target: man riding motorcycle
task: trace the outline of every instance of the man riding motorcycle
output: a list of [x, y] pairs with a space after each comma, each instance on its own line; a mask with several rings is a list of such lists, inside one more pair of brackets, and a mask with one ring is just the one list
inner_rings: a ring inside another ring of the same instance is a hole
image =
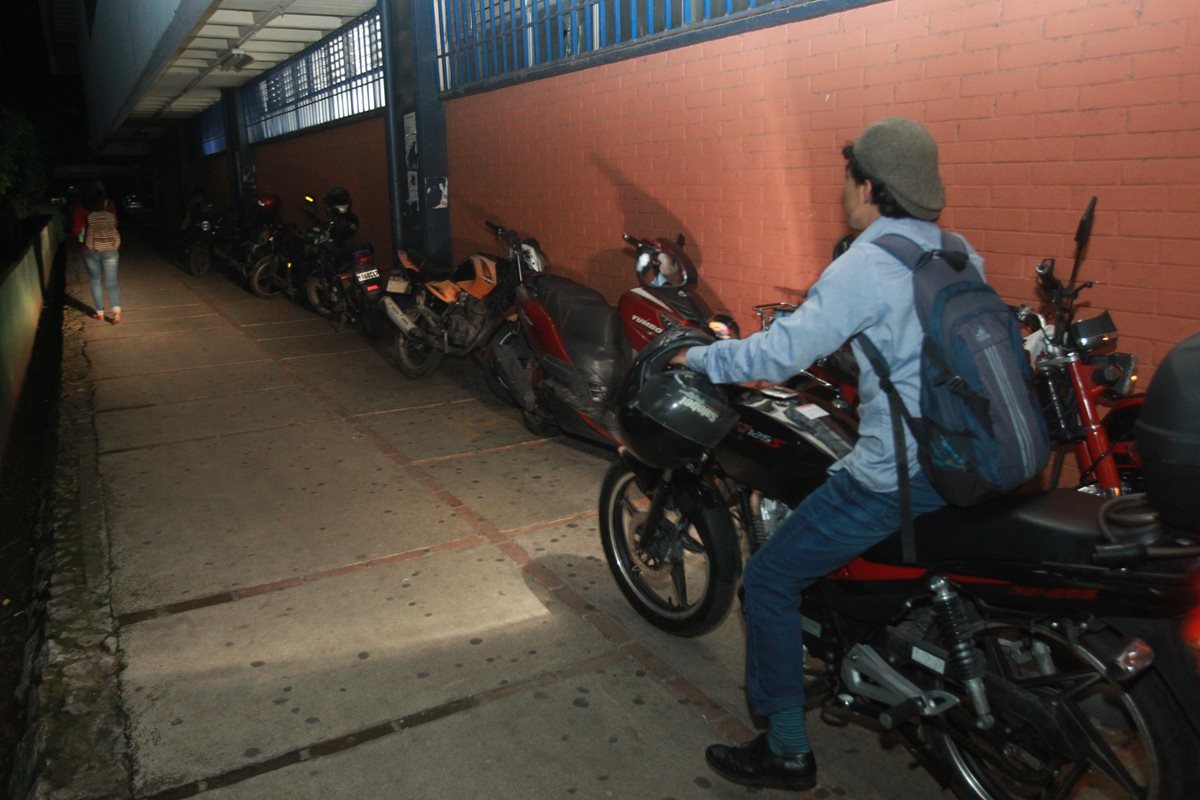
[[[752, 711], [769, 719], [769, 731], [743, 746], [712, 745], [705, 752], [709, 765], [725, 778], [742, 784], [789, 789], [807, 789], [816, 784], [816, 763], [807, 738], [800, 603], [803, 589], [898, 530], [903, 515], [889, 401], [856, 335], [865, 333], [881, 352], [906, 408], [919, 408], [922, 327], [915, 310], [912, 271], [872, 241], [886, 234], [901, 234], [927, 250], [940, 247], [942, 233], [936, 221], [946, 201], [939, 173], [936, 143], [923, 125], [894, 116], [871, 125], [842, 152], [846, 159], [844, 207], [850, 229], [862, 232], [851, 247], [828, 266], [796, 312], [753, 336], [680, 351], [671, 362], [703, 373], [716, 382], [783, 381], [850, 341], [860, 372], [859, 440], [851, 453], [832, 467], [827, 481], [799, 504], [748, 563], [743, 576], [747, 628], [746, 687]], [[916, 442], [906, 429], [911, 514], [915, 517], [946, 505], [919, 467]], [[982, 259], [966, 244], [971, 265], [982, 273]]]

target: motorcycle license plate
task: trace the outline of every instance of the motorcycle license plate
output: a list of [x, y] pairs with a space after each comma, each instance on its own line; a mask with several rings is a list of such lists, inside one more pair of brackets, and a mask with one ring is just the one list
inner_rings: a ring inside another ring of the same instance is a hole
[[387, 292], [402, 294], [408, 292], [410, 283], [403, 275], [393, 275], [388, 278]]
[[378, 269], [368, 269], [356, 273], [356, 279], [360, 284], [369, 280], [376, 279], [380, 277]]

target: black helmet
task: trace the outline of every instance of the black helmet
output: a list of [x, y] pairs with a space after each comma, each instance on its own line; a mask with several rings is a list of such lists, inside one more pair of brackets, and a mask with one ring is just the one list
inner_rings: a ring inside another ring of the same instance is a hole
[[350, 195], [348, 191], [341, 187], [332, 187], [325, 194], [324, 201], [326, 208], [331, 215], [337, 213], [344, 214], [350, 212], [352, 203]]
[[1200, 506], [1195, 502], [1196, 487], [1200, 485], [1200, 334], [1194, 334], [1172, 348], [1160, 365], [1148, 390], [1135, 427], [1136, 448], [1142, 459], [1146, 496], [1165, 526], [1181, 531], [1200, 532]]
[[330, 219], [329, 228], [329, 235], [331, 239], [338, 242], [342, 242], [348, 239], [358, 230], [359, 222], [356, 214], [352, 212], [335, 212]]
[[616, 397], [617, 423], [623, 443], [640, 461], [661, 469], [678, 468], [693, 463], [706, 451], [716, 446], [731, 431], [739, 416], [727, 403], [724, 392], [704, 375], [688, 369], [666, 370], [669, 360], [680, 348], [709, 345], [714, 339], [703, 330], [682, 326], [670, 330], [655, 339], [640, 352]]

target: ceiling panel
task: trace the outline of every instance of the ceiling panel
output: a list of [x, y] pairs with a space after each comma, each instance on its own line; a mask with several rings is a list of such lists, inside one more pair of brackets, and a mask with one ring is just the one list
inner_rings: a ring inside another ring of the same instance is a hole
[[[220, 0], [172, 60], [137, 101], [130, 120], [118, 137], [142, 137], [158, 129], [153, 121], [190, 117], [219, 101], [221, 89], [240, 86], [347, 23], [376, 7], [376, 0]], [[254, 60], [240, 70], [222, 65], [234, 49], [248, 54]]]

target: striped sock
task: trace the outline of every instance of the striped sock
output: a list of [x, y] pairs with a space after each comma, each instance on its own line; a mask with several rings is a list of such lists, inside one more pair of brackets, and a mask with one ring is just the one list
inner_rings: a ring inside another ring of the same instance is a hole
[[811, 748], [808, 738], [804, 712], [802, 707], [788, 709], [769, 715], [768, 745], [777, 755], [792, 755], [809, 752]]

